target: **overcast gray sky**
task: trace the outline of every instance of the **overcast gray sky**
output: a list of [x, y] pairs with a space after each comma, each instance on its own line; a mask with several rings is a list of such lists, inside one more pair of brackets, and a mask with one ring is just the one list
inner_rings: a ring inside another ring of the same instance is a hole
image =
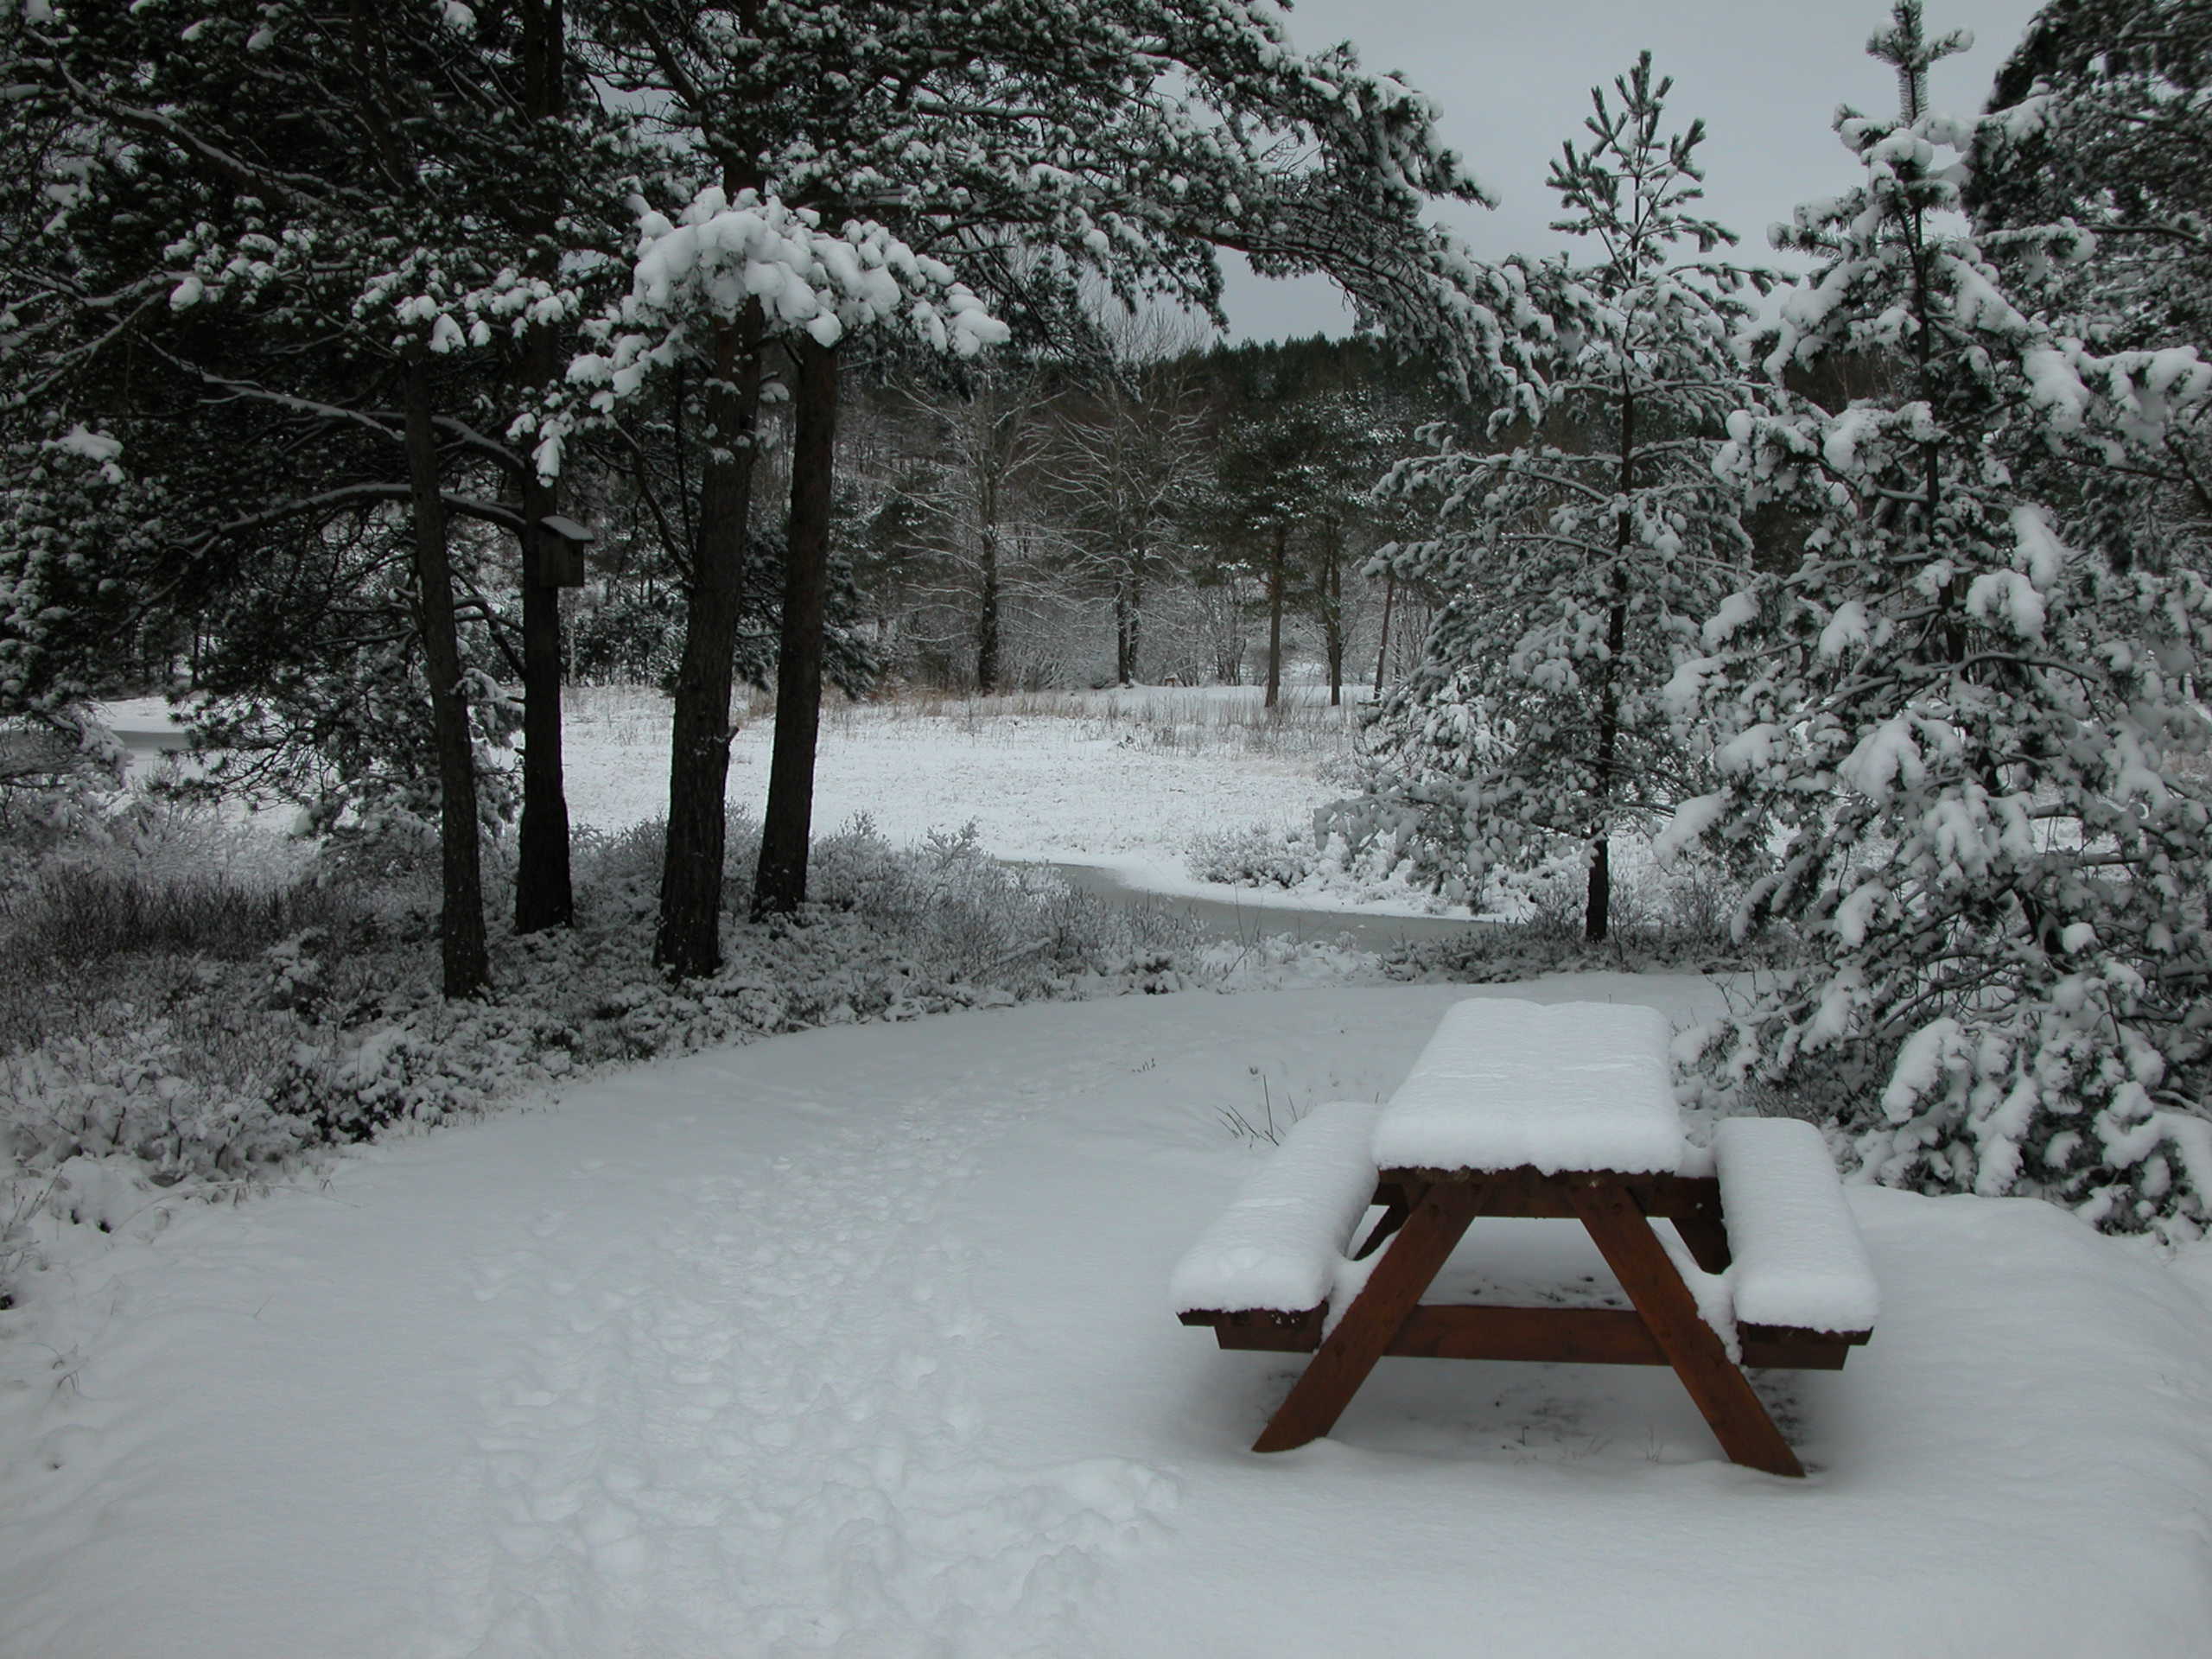
[[[1889, 16], [1888, 0], [1300, 0], [1289, 15], [1294, 41], [1308, 50], [1351, 39], [1370, 70], [1395, 71], [1440, 104], [1442, 132], [1502, 204], [1495, 213], [1455, 207], [1447, 219], [1480, 254], [1557, 252], [1569, 239], [1548, 229], [1558, 200], [1543, 182], [1562, 139], [1581, 138], [1590, 87], [1624, 72], [1644, 47], [1675, 84], [1668, 108], [1678, 126], [1702, 116], [1709, 136], [1700, 152], [1711, 215], [1739, 234], [1738, 257], [1767, 258], [1766, 229], [1801, 200], [1847, 188], [1858, 172], [1828, 125], [1837, 103], [1883, 112], [1895, 109], [1895, 78], [1862, 51], [1868, 35]], [[1974, 48], [1936, 66], [1930, 93], [1936, 108], [1965, 113], [1980, 109], [1997, 67], [2037, 8], [2037, 0], [1928, 0], [1931, 31], [1966, 27], [1976, 35]], [[1334, 288], [1319, 276], [1286, 283], [1261, 281], [1232, 258], [1227, 300], [1232, 337], [1259, 339], [1348, 331], [1351, 319]]]

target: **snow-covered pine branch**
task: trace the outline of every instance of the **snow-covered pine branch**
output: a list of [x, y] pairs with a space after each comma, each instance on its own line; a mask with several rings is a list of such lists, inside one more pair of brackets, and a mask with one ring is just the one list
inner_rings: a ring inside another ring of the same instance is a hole
[[[569, 365], [568, 382], [585, 394], [591, 411], [604, 415], [640, 390], [652, 372], [673, 365], [698, 346], [703, 331], [734, 321], [749, 302], [759, 301], [770, 334], [802, 332], [828, 347], [855, 331], [898, 323], [932, 349], [967, 358], [1006, 340], [1010, 332], [942, 261], [917, 253], [879, 223], [850, 220], [836, 231], [825, 230], [820, 213], [747, 190], [732, 198], [717, 187], [708, 187], [672, 220], [655, 209], [641, 212], [631, 290], [614, 310], [590, 326], [602, 347], [577, 355]], [[536, 423], [535, 461], [543, 475], [557, 475], [569, 420], [550, 416]], [[531, 429], [519, 422], [514, 437]]]
[[[1732, 416], [1715, 468], [1789, 537], [1712, 615], [1666, 695], [1721, 729], [1719, 789], [1683, 810], [1676, 839], [1715, 838], [1766, 861], [1739, 925], [1784, 922], [1810, 954], [1707, 1042], [1708, 1076], [1787, 1090], [1835, 1116], [1878, 1179], [1927, 1188], [2050, 1195], [2110, 1226], [2192, 1232], [2212, 1218], [2212, 1130], [2202, 1116], [2212, 1020], [2212, 939], [2202, 896], [2212, 885], [2212, 792], [2199, 766], [2209, 733], [2192, 685], [2212, 641], [2212, 586], [2100, 496], [2159, 474], [2171, 445], [2200, 443], [2212, 406], [2212, 374], [2192, 346], [2110, 350], [2111, 317], [2052, 311], [2021, 292], [2095, 251], [2070, 221], [1977, 238], [1961, 217], [1981, 127], [1917, 107], [1915, 75], [1936, 51], [1909, 0], [1876, 43], [1906, 88], [1907, 110], [1893, 121], [1842, 111], [1836, 130], [1864, 170], [1855, 189], [1803, 207], [1776, 238], [1822, 259], [1785, 300], [1764, 362], [1780, 384]], [[1834, 397], [1853, 365], [1878, 365], [1869, 396]]]

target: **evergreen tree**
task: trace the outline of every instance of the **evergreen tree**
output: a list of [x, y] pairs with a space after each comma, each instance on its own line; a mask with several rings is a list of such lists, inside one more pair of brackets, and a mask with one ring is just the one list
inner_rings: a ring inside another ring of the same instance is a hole
[[1155, 591], [1169, 576], [1175, 532], [1192, 514], [1204, 478], [1204, 422], [1190, 357], [1198, 332], [1153, 315], [1124, 318], [1109, 328], [1108, 352], [1078, 379], [1064, 404], [1044, 465], [1050, 496], [1065, 514], [1076, 571], [1107, 590], [1113, 619], [1115, 682], [1126, 686], [1143, 677], [1145, 618]]
[[215, 0], [180, 25], [180, 7], [36, 7], [11, 18], [10, 76], [26, 105], [75, 136], [81, 150], [67, 176], [12, 181], [21, 188], [60, 185], [60, 206], [7, 275], [19, 331], [9, 359], [17, 404], [64, 410], [120, 442], [133, 467], [160, 468], [168, 509], [163, 561], [172, 575], [140, 593], [204, 602], [275, 546], [317, 549], [316, 524], [348, 541], [366, 523], [404, 508], [411, 537], [411, 574], [402, 599], [436, 744], [448, 991], [473, 994], [488, 981], [478, 868], [479, 778], [463, 631], [482, 601], [457, 595], [450, 520], [461, 516], [527, 535], [524, 511], [485, 498], [511, 485], [532, 505], [527, 460], [505, 436], [524, 352], [506, 348], [574, 313], [573, 262], [547, 246], [544, 207], [568, 180], [597, 177], [593, 139], [539, 117], [521, 88], [543, 81], [542, 6], [473, 11], [430, 1], [340, 10]]
[[2212, 640], [2212, 591], [2112, 518], [2068, 511], [2034, 492], [2048, 466], [2158, 481], [2171, 475], [2169, 438], [2204, 420], [2212, 372], [2190, 348], [2100, 350], [2101, 321], [2038, 308], [2020, 290], [2090, 255], [2092, 241], [2069, 223], [1977, 239], [1958, 214], [1979, 125], [1928, 110], [1926, 71], [1962, 40], [1926, 35], [1916, 0], [1902, 0], [1869, 50], [1898, 71], [1903, 109], [1894, 120], [1840, 111], [1836, 129], [1865, 177], [1840, 197], [1802, 208], [1780, 239], [1820, 262], [1783, 302], [1770, 374], [1851, 356], [1895, 364], [1886, 386], [1834, 408], [1778, 394], [1732, 417], [1720, 467], [1754, 499], [1794, 503], [1808, 529], [1795, 566], [1745, 585], [1706, 625], [1707, 656], [1684, 666], [1673, 690], [1732, 733], [1717, 753], [1722, 787], [1682, 810], [1670, 836], [1713, 832], [1777, 855], [1740, 920], [1791, 923], [1810, 956], [1708, 1038], [1705, 1062], [1720, 1080], [1762, 1079], [1834, 1112], [1878, 1179], [1902, 1185], [2053, 1196], [2113, 1228], [2201, 1225], [2212, 1190], [2212, 1128], [2203, 1118], [2212, 965], [2204, 894], [2212, 887], [2212, 792], [2182, 761], [2206, 736], [2190, 686]]
[[1600, 257], [1565, 274], [1571, 296], [1535, 422], [1509, 406], [1489, 423], [1493, 448], [1467, 447], [1447, 427], [1434, 429], [1435, 454], [1402, 463], [1390, 482], [1394, 493], [1432, 504], [1437, 534], [1397, 548], [1387, 564], [1393, 575], [1447, 594], [1421, 666], [1382, 711], [1382, 786], [1339, 815], [1357, 841], [1389, 830], [1424, 879], [1471, 899], [1490, 870], [1527, 868], [1566, 843], [1587, 847], [1585, 937], [1602, 941], [1610, 931], [1611, 836], [1695, 791], [1700, 774], [1696, 741], [1680, 735], [1659, 696], [1700, 620], [1739, 580], [1750, 547], [1730, 491], [1711, 471], [1722, 421], [1744, 389], [1731, 341], [1762, 278], [1707, 257], [1733, 236], [1699, 213], [1700, 122], [1670, 135], [1663, 124], [1669, 80], [1654, 79], [1649, 53], [1606, 93], [1594, 88], [1586, 146], [1566, 143], [1549, 178], [1567, 212], [1554, 227], [1586, 239]]
[[[1349, 49], [1306, 55], [1291, 49], [1274, 8], [1222, 0], [1026, 0], [981, 8], [960, 3], [800, 4], [772, 0], [705, 6], [644, 0], [593, 8], [614, 84], [645, 87], [690, 130], [726, 194], [750, 188], [842, 220], [880, 222], [920, 251], [946, 257], [1001, 298], [1040, 285], [1062, 295], [1085, 271], [1131, 307], [1158, 299], [1211, 309], [1220, 291], [1216, 246], [1245, 246], [1271, 270], [1328, 269], [1345, 276], [1374, 318], [1449, 336], [1494, 355], [1510, 348], [1516, 292], [1484, 288], [1481, 273], [1417, 221], [1431, 195], [1479, 196], [1456, 158], [1433, 134], [1433, 109], [1395, 79], [1363, 74]], [[705, 972], [716, 961], [721, 779], [727, 762], [727, 709], [704, 677], [728, 656], [726, 630], [688, 654], [679, 683], [659, 959], [678, 972]], [[755, 906], [785, 910], [802, 897], [817, 703], [803, 631], [827, 537], [790, 535], [785, 649], [779, 659], [778, 746], [755, 887]], [[710, 372], [726, 462], [709, 480], [730, 547], [741, 549], [764, 323], [756, 307], [733, 320]], [[694, 633], [721, 610], [708, 602], [734, 554], [704, 559], [691, 596]], [[826, 467], [835, 446], [813, 442], [803, 453]], [[805, 499], [830, 499], [828, 486], [807, 483]]]
[[[1968, 202], [1985, 236], [1998, 243], [2008, 233], [2070, 219], [2096, 237], [2097, 256], [2044, 272], [2042, 303], [2056, 311], [2095, 323], [2099, 347], [2155, 348], [2212, 340], [2212, 10], [2182, 0], [2061, 0], [2043, 9], [2000, 71], [1990, 103], [1998, 118], [1979, 124]], [[2074, 475], [2063, 463], [2042, 467], [2039, 484], [2075, 511], [2120, 520], [2139, 541], [2171, 543], [2201, 570], [2212, 570], [2212, 448], [2183, 429], [2168, 431], [2164, 460], [2176, 486], [2155, 488], [2126, 475]]]
[[1267, 627], [1263, 707], [1274, 709], [1280, 702], [1283, 658], [1283, 625], [1294, 582], [1295, 559], [1324, 505], [1332, 433], [1319, 398], [1302, 397], [1288, 376], [1265, 372], [1263, 381], [1239, 398], [1235, 414], [1222, 422], [1209, 512], [1217, 544], [1257, 573]]

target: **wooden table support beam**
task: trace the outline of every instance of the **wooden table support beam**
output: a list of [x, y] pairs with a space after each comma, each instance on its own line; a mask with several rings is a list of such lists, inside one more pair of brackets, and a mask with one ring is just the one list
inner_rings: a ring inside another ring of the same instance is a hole
[[1482, 1184], [1460, 1180], [1408, 1188], [1409, 1216], [1332, 1332], [1326, 1338], [1252, 1448], [1262, 1452], [1294, 1449], [1327, 1433], [1389, 1345], [1481, 1207]]
[[1570, 1198], [1592, 1236], [1727, 1454], [1734, 1463], [1783, 1476], [1802, 1477], [1803, 1469], [1741, 1370], [1731, 1361], [1719, 1335], [1701, 1319], [1694, 1299], [1645, 1217], [1622, 1186], [1600, 1178], [1578, 1178], [1569, 1182]]
[[[1653, 1229], [1655, 1218], [1674, 1224], [1700, 1267], [1717, 1273], [1731, 1260], [1717, 1183], [1712, 1178], [1591, 1173], [1550, 1174], [1524, 1168], [1495, 1173], [1394, 1169], [1383, 1172], [1375, 1198], [1386, 1211], [1358, 1249], [1360, 1259], [1382, 1250], [1360, 1293], [1325, 1337], [1325, 1306], [1298, 1312], [1186, 1312], [1185, 1323], [1211, 1325], [1223, 1348], [1313, 1355], [1253, 1447], [1261, 1452], [1292, 1449], [1327, 1433], [1383, 1356], [1672, 1366], [1732, 1461], [1780, 1476], [1802, 1476], [1803, 1469], [1718, 1333], [1706, 1323], [1684, 1279]], [[1631, 1308], [1423, 1305], [1421, 1299], [1477, 1217], [1580, 1218], [1631, 1302]], [[1835, 1370], [1867, 1334], [1744, 1325], [1738, 1332], [1742, 1365]]]

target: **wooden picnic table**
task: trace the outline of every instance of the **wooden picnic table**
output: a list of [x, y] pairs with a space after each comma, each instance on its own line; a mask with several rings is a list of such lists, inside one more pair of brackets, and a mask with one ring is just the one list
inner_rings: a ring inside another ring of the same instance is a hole
[[[1326, 1434], [1382, 1357], [1671, 1365], [1732, 1461], [1780, 1476], [1804, 1471], [1740, 1367], [1835, 1368], [1871, 1334], [1876, 1304], [1872, 1273], [1818, 1132], [1790, 1120], [1736, 1120], [1721, 1126], [1711, 1161], [1687, 1144], [1669, 1076], [1664, 1020], [1653, 1010], [1606, 1004], [1547, 1005], [1478, 998], [1455, 1006], [1388, 1106], [1332, 1105], [1292, 1132], [1278, 1157], [1177, 1269], [1176, 1294], [1184, 1322], [1212, 1325], [1222, 1347], [1313, 1355], [1253, 1449], [1282, 1452]], [[1480, 1217], [1578, 1219], [1624, 1291], [1629, 1307], [1470, 1305], [1424, 1300], [1472, 1222]], [[1379, 1205], [1383, 1211], [1357, 1249], [1346, 1249], [1357, 1219]], [[1681, 1250], [1670, 1251], [1654, 1222], [1672, 1226]], [[1351, 1298], [1332, 1320], [1331, 1295], [1346, 1290]]]

